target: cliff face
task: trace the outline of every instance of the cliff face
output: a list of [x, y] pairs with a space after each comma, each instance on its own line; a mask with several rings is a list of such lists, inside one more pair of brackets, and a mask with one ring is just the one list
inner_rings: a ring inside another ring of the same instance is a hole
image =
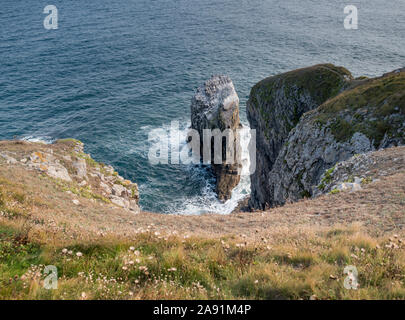
[[282, 147], [286, 141], [290, 132], [297, 124], [304, 113], [317, 107], [330, 98], [336, 96], [348, 83], [352, 78], [350, 72], [341, 67], [325, 64], [297, 70], [289, 72], [262, 80], [252, 88], [247, 105], [247, 115], [251, 128], [256, 130], [257, 143], [256, 166], [256, 172], [251, 176], [252, 190], [250, 202], [251, 207], [262, 209], [272, 204], [271, 192], [273, 183], [270, 179], [270, 173]]
[[[252, 127], [257, 128], [258, 143], [258, 170], [252, 177], [252, 192], [250, 206], [259, 208], [284, 204], [288, 200], [295, 201], [305, 197], [309, 197], [319, 192], [318, 185], [322, 188], [321, 175], [335, 164], [351, 157], [356, 154], [405, 143], [405, 73], [399, 71], [387, 74], [380, 78], [348, 81], [349, 76], [348, 72], [341, 72], [341, 81], [337, 81], [331, 86], [325, 86], [325, 81], [315, 73], [308, 73], [309, 78], [303, 84], [298, 73], [293, 86], [300, 87], [302, 92], [307, 92], [306, 96], [310, 102], [310, 97], [317, 96], [311, 104], [303, 103], [304, 108], [313, 109], [300, 117], [294, 124], [291, 111], [295, 110], [296, 100], [275, 100], [276, 95], [287, 96], [280, 89], [266, 88], [259, 83], [257, 88], [252, 89], [249, 106], [249, 119]], [[265, 101], [258, 104], [257, 93], [259, 88], [261, 93]], [[326, 68], [332, 70], [330, 66], [314, 66], [313, 70]], [[261, 111], [261, 105], [269, 105], [267, 109]], [[316, 89], [311, 96], [309, 87]], [[338, 94], [342, 89], [346, 90]]]
[[[200, 140], [201, 149], [200, 154], [203, 158], [204, 140], [204, 129], [208, 129], [212, 130], [219, 129], [223, 134], [226, 129], [232, 130], [233, 134], [227, 141], [223, 141], [222, 148], [222, 158], [221, 163], [214, 163], [214, 145], [210, 141], [211, 157], [208, 162], [210, 163], [216, 178], [216, 191], [220, 200], [226, 200], [230, 198], [232, 190], [240, 182], [240, 159], [237, 150], [241, 148], [237, 130], [240, 126], [239, 111], [239, 99], [232, 82], [228, 76], [217, 75], [205, 82], [203, 86], [198, 88], [196, 93], [192, 100], [191, 107], [191, 127], [199, 132]], [[231, 149], [235, 150], [232, 156], [233, 163], [226, 163], [226, 156], [227, 144], [232, 144]]]

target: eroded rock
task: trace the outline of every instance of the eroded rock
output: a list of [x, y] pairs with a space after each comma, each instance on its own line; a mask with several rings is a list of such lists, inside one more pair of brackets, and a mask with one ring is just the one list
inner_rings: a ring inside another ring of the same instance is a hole
[[[303, 114], [299, 119], [297, 125], [288, 132], [287, 136], [281, 134], [280, 126], [276, 120], [283, 119], [283, 113], [276, 113], [277, 107], [260, 111], [261, 104], [257, 102], [261, 99], [269, 101], [265, 94], [271, 97], [270, 101], [274, 100], [274, 95], [283, 94], [279, 89], [262, 88], [261, 94], [252, 89], [253, 95], [249, 100], [248, 108], [250, 122], [258, 128], [258, 155], [257, 170], [252, 179], [252, 206], [262, 208], [268, 206], [282, 205], [288, 201], [294, 201], [315, 195], [314, 187], [319, 185], [325, 171], [332, 168], [336, 163], [344, 161], [357, 154], [361, 154], [368, 151], [405, 144], [405, 72], [394, 72], [383, 77], [361, 81], [345, 82], [347, 77], [343, 77], [340, 87], [346, 90], [327, 100], [319, 106]], [[288, 110], [295, 105], [292, 100], [291, 103], [279, 105], [283, 108]], [[353, 185], [343, 185], [340, 187], [358, 190], [358, 186], [348, 181]], [[317, 83], [322, 80], [315, 74], [312, 79]], [[260, 123], [270, 125], [267, 129], [256, 123]], [[299, 86], [304, 90], [307, 85], [303, 84]], [[318, 95], [323, 95], [321, 91], [316, 91]], [[336, 88], [328, 92], [336, 92]], [[285, 119], [280, 122], [286, 123]]]
[[80, 159], [80, 158], [75, 161], [72, 162], [73, 167], [76, 169], [76, 173], [79, 178], [86, 178], [87, 176], [87, 169], [86, 160], [84, 159]]
[[[264, 79], [258, 83], [252, 88], [247, 105], [247, 115], [251, 128], [256, 130], [257, 145], [256, 164], [256, 170], [251, 177], [251, 197], [249, 205], [254, 208], [262, 209], [274, 205], [274, 191], [282, 181], [276, 180], [279, 178], [270, 174], [283, 146], [286, 142], [292, 129], [296, 127], [304, 113], [316, 108], [330, 98], [335, 96], [342, 91], [352, 77], [349, 71], [344, 68], [329, 64], [325, 64], [297, 70]], [[299, 153], [295, 157], [310, 157], [311, 155]], [[333, 149], [329, 148], [326, 153], [333, 157]], [[283, 194], [282, 198], [287, 195]]]
[[[55, 179], [62, 180], [57, 183], [59, 187], [63, 188], [68, 195], [81, 197], [81, 196], [91, 201], [102, 201], [108, 203], [112, 203], [125, 209], [136, 213], [140, 212], [139, 203], [139, 192], [136, 184], [118, 175], [111, 166], [107, 166], [99, 163], [91, 159], [90, 155], [83, 152], [83, 144], [77, 140], [71, 139], [57, 140], [53, 145], [49, 145], [45, 148], [39, 145], [37, 151], [32, 151], [32, 147], [31, 148], [30, 154], [15, 154], [16, 158], [11, 157], [8, 152], [0, 152], [0, 159], [5, 159], [8, 164], [13, 163], [31, 169], [40, 171]], [[77, 205], [80, 204], [80, 199], [72, 199], [72, 202]], [[37, 146], [30, 142], [29, 146]]]
[[[204, 83], [204, 85], [198, 88], [196, 93], [192, 100], [191, 107], [191, 128], [197, 130], [200, 136], [201, 156], [203, 158], [203, 150], [204, 138], [203, 129], [209, 129], [211, 130], [218, 129], [222, 132], [228, 129], [232, 130], [233, 136], [228, 139], [228, 146], [225, 142], [222, 147], [222, 163], [215, 163], [213, 151], [211, 155], [210, 163], [216, 178], [216, 191], [220, 200], [226, 200], [230, 198], [232, 190], [240, 182], [240, 171], [241, 167], [240, 154], [240, 143], [237, 129], [240, 129], [239, 110], [239, 99], [232, 82], [229, 77], [221, 75], [216, 75]], [[234, 151], [231, 163], [226, 163], [226, 152], [227, 148], [233, 148]]]
[[112, 187], [112, 194], [119, 197], [124, 196], [128, 194], [128, 190], [123, 186], [119, 184], [114, 184]]
[[5, 159], [7, 164], [16, 164], [17, 162], [17, 160], [13, 157], [9, 155], [9, 154], [5, 152], [1, 152], [0, 155], [2, 157]]
[[398, 147], [396, 148], [390, 148], [378, 151], [372, 151], [360, 154], [356, 154], [347, 160], [338, 163], [331, 168], [327, 170], [321, 175], [319, 184], [312, 188], [313, 197], [319, 196], [323, 194], [332, 193], [336, 190], [346, 190], [355, 191], [360, 190], [363, 185], [379, 181], [379, 178], [397, 173], [405, 168], [405, 147]]
[[35, 168], [45, 173], [49, 176], [56, 179], [60, 179], [66, 181], [71, 182], [72, 180], [67, 170], [53, 154], [49, 153], [42, 152], [36, 151], [38, 152], [34, 152], [30, 155], [30, 159], [27, 163], [28, 166]]

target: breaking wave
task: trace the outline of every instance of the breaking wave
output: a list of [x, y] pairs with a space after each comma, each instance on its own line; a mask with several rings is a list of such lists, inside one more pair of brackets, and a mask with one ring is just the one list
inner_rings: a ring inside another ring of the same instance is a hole
[[[183, 187], [193, 186], [197, 189], [192, 196], [188, 192], [184, 192], [184, 196], [180, 196], [171, 199], [166, 203], [162, 204], [163, 213], [187, 215], [197, 215], [206, 213], [229, 214], [238, 206], [239, 202], [247, 197], [250, 193], [250, 177], [248, 173], [248, 169], [250, 165], [250, 159], [248, 149], [249, 142], [251, 137], [249, 128], [245, 124], [240, 132], [241, 136], [242, 156], [242, 174], [240, 182], [233, 190], [231, 198], [225, 202], [219, 201], [215, 192], [215, 179], [207, 166], [191, 164], [185, 165], [178, 165], [178, 169], [182, 171], [192, 181]], [[186, 146], [186, 140], [190, 122], [179, 122], [184, 123], [175, 134], [180, 136], [181, 145], [180, 150]], [[162, 126], [161, 134], [168, 134], [170, 130], [170, 124]], [[141, 192], [155, 189], [147, 185], [140, 185], [141, 195], [145, 195]], [[147, 126], [142, 129], [148, 131], [153, 130], [151, 127]], [[168, 181], [167, 188], [170, 188], [170, 181]], [[143, 154], [146, 154], [145, 149]]]

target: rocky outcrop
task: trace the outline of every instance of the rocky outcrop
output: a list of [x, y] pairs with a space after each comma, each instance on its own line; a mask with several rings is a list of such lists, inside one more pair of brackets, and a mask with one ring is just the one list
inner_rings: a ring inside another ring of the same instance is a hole
[[331, 193], [336, 193], [347, 190], [354, 191], [361, 189], [364, 185], [378, 181], [382, 178], [388, 176], [393, 175], [401, 171], [405, 168], [405, 147], [391, 147], [393, 148], [384, 149], [377, 151], [371, 151], [353, 156], [347, 160], [338, 163], [323, 173], [317, 186], [313, 186], [312, 191], [314, 196]]
[[68, 182], [72, 181], [67, 169], [61, 164], [59, 159], [53, 155], [53, 150], [48, 148], [48, 152], [43, 152], [35, 151], [27, 158], [26, 165], [32, 168], [35, 168], [46, 173], [49, 176], [56, 179], [60, 179]]
[[[82, 197], [116, 205], [136, 213], [140, 212], [139, 203], [139, 195], [138, 188], [136, 184], [118, 175], [111, 166], [101, 164], [93, 160], [89, 154], [84, 153], [83, 148], [83, 144], [79, 141], [73, 139], [57, 140], [53, 145], [18, 141], [14, 142], [9, 142], [9, 148], [15, 146], [16, 151], [7, 151], [0, 152], [0, 161], [3, 160], [9, 165], [21, 166], [29, 170], [33, 170], [50, 177], [61, 188], [68, 193], [75, 197]], [[81, 202], [75, 198], [71, 200], [77, 205]]]
[[252, 88], [247, 105], [247, 114], [251, 129], [256, 129], [256, 142], [257, 146], [256, 163], [256, 170], [251, 177], [251, 192], [250, 207], [262, 209], [272, 204], [272, 197], [270, 196], [274, 182], [270, 180], [270, 174], [282, 147], [286, 141], [290, 132], [298, 123], [302, 115], [306, 112], [314, 109], [330, 98], [335, 96], [343, 90], [352, 78], [350, 72], [344, 68], [329, 64], [325, 64], [297, 70], [264, 79]]
[[[345, 90], [339, 94], [332, 97], [318, 107], [302, 115], [296, 126], [292, 128], [280, 146], [274, 143], [273, 131], [268, 131], [269, 140], [263, 140], [266, 148], [272, 147], [271, 152], [267, 152], [262, 155], [261, 171], [266, 174], [253, 175], [252, 180], [252, 205], [258, 207], [281, 205], [288, 201], [295, 201], [305, 197], [310, 197], [317, 193], [313, 189], [319, 185], [323, 174], [337, 163], [348, 159], [356, 154], [360, 154], [382, 148], [405, 144], [405, 73], [399, 71], [387, 74], [381, 78], [356, 80], [344, 83], [340, 87]], [[277, 108], [252, 119], [266, 123], [267, 118], [277, 119]], [[283, 108], [290, 109], [290, 105], [286, 104]], [[260, 129], [260, 133], [265, 134], [266, 130]], [[319, 95], [327, 96], [319, 91]], [[281, 131], [276, 129], [275, 135]], [[314, 81], [319, 81], [315, 76]]]
[[18, 163], [16, 159], [13, 157], [13, 153], [11, 156], [9, 153], [10, 152], [6, 152], [2, 151], [4, 152], [0, 152], [0, 157], [4, 159], [5, 160], [7, 164], [14, 164]]
[[[213, 130], [218, 129], [223, 133], [229, 128], [233, 133], [228, 141], [223, 141], [222, 148], [222, 160], [217, 163], [214, 159], [213, 141], [209, 141], [211, 149], [211, 159], [208, 159], [208, 163], [210, 163], [216, 178], [216, 191], [220, 200], [226, 200], [230, 198], [232, 190], [240, 182], [240, 143], [237, 129], [240, 129], [239, 110], [239, 99], [232, 82], [229, 77], [221, 75], [217, 75], [205, 82], [203, 86], [198, 88], [196, 93], [192, 100], [191, 107], [191, 128], [198, 131], [200, 139], [200, 154], [203, 158], [204, 136], [203, 130], [208, 129]], [[233, 148], [232, 161], [226, 161], [226, 151], [230, 150], [229, 147]]]

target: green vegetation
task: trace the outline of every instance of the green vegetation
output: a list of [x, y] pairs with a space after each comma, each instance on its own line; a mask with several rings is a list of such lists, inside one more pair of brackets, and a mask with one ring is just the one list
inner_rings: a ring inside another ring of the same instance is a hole
[[263, 124], [264, 135], [268, 140], [272, 129], [267, 125], [271, 123], [270, 115], [274, 114], [275, 100], [279, 92], [284, 92], [284, 98], [288, 100], [288, 108], [282, 111], [280, 122], [282, 119], [287, 132], [296, 126], [304, 112], [308, 111], [302, 102], [302, 96], [309, 99], [309, 104], [313, 103], [319, 105], [338, 94], [347, 84], [347, 80], [352, 78], [350, 72], [342, 67], [337, 67], [331, 64], [324, 64], [292, 71], [262, 80], [253, 87], [251, 91], [249, 100], [251, 105], [258, 110]]
[[[29, 213], [25, 209], [26, 206], [30, 206], [32, 204], [26, 198], [25, 194], [21, 193], [20, 190], [13, 188], [9, 181], [3, 180], [0, 179], [0, 216], [4, 216], [10, 218], [26, 217]], [[4, 185], [7, 184], [7, 190], [1, 186]], [[12, 203], [12, 205], [8, 204]]]
[[352, 126], [349, 122], [345, 120], [340, 118], [336, 118], [331, 124], [330, 128], [331, 128], [332, 133], [337, 141], [339, 142], [343, 142], [347, 141], [352, 137], [355, 132], [353, 127]]
[[293, 100], [298, 98], [298, 94], [308, 93], [314, 101], [320, 104], [339, 93], [346, 83], [346, 79], [351, 79], [352, 77], [349, 71], [342, 67], [337, 67], [331, 64], [324, 64], [296, 70], [285, 73], [272, 77], [267, 78], [259, 82], [252, 88], [250, 97], [256, 106], [258, 101], [255, 97], [260, 97], [261, 102], [270, 102], [274, 99], [273, 94], [277, 89], [283, 89], [285, 97]]
[[311, 195], [310, 191], [306, 190], [305, 190], [301, 192], [301, 197], [304, 198], [310, 198], [311, 196]]
[[60, 139], [55, 142], [58, 143], [65, 143], [70, 144], [68, 143], [78, 144], [82, 145], [83, 143], [79, 140], [72, 138], [68, 138], [64, 139]]
[[76, 183], [72, 182], [71, 183], [64, 181], [60, 180], [56, 180], [56, 185], [63, 191], [69, 191], [76, 195], [89, 199], [93, 199], [102, 201], [106, 203], [111, 203], [111, 201], [107, 198], [103, 196], [93, 192], [89, 186], [79, 187]]
[[350, 89], [329, 100], [318, 108], [314, 121], [320, 126], [328, 126], [337, 141], [343, 142], [349, 141], [355, 132], [360, 132], [367, 136], [373, 142], [375, 147], [378, 147], [386, 134], [390, 137], [397, 137], [405, 139], [405, 132], [399, 130], [403, 124], [405, 113], [405, 73], [400, 73], [380, 78], [372, 79]]
[[[304, 242], [298, 247], [286, 244], [269, 248], [263, 243], [248, 245], [229, 239], [215, 239], [189, 238], [185, 240], [178, 237], [159, 238], [150, 233], [141, 234], [131, 241], [107, 239], [92, 243], [79, 243], [66, 246], [42, 245], [31, 239], [27, 230], [2, 223], [0, 227], [0, 297], [4, 299], [210, 299], [307, 299], [311, 298], [324, 299], [404, 299], [405, 263], [403, 251], [386, 244], [387, 240], [381, 240], [380, 247], [375, 240], [349, 229], [336, 229]], [[355, 265], [359, 270], [359, 290], [346, 290], [343, 285], [344, 277], [343, 270], [346, 265]], [[43, 287], [44, 277], [43, 270], [46, 265], [57, 266], [59, 279], [57, 290], [48, 290]]]
[[332, 173], [334, 172], [335, 168], [335, 166], [334, 166], [329, 169], [325, 171], [324, 176], [321, 181], [319, 185], [317, 186], [319, 190], [324, 190], [327, 184], [329, 184], [332, 180]]
[[86, 164], [91, 167], [95, 168], [99, 167], [101, 170], [102, 166], [99, 163], [92, 158], [88, 154], [84, 153], [75, 153], [74, 155], [82, 159], [86, 160]]
[[296, 181], [302, 191], [300, 192], [301, 198], [309, 198], [311, 197], [311, 193], [310, 191], [305, 189], [305, 187], [302, 182], [303, 173], [305, 172], [300, 172], [297, 176]]
[[352, 174], [349, 178], [344, 181], [346, 183], [353, 183], [355, 180], [353, 175]]
[[301, 92], [307, 92], [312, 99], [319, 105], [338, 94], [346, 84], [346, 79], [351, 79], [352, 77], [349, 71], [342, 67], [338, 67], [331, 64], [324, 64], [302, 69], [295, 70], [282, 75], [286, 87], [285, 88], [286, 96], [292, 98], [291, 93], [296, 91]]

